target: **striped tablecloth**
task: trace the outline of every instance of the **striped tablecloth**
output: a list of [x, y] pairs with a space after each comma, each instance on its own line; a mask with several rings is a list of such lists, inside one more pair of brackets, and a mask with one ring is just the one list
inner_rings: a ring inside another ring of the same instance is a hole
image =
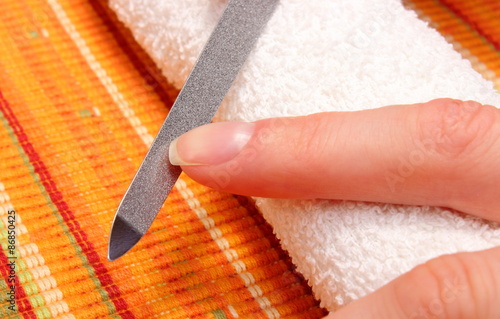
[[[182, 176], [149, 232], [134, 250], [113, 263], [106, 260], [109, 230], [116, 208], [177, 94], [108, 8], [105, 0], [2, 0], [0, 7], [0, 318], [320, 318], [325, 314], [277, 241], [270, 228], [247, 198], [213, 191]], [[496, 0], [412, 0], [405, 3], [441, 32], [480, 73], [500, 88], [500, 2]]]

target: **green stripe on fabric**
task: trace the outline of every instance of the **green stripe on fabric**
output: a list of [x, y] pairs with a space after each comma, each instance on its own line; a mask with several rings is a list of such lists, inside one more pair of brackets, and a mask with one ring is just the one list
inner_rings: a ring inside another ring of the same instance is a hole
[[217, 319], [227, 319], [227, 317], [224, 311], [220, 309], [216, 309], [218, 310], [215, 310], [211, 312], [214, 316]]

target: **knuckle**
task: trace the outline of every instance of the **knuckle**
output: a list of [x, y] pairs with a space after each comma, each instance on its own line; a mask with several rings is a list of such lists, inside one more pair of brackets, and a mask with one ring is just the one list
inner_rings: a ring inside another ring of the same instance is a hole
[[[416, 286], [421, 287], [417, 301], [417, 310], [413, 309], [410, 318], [438, 318], [442, 319], [455, 318], [490, 318], [495, 311], [499, 280], [498, 275], [494, 270], [498, 263], [489, 263], [484, 259], [473, 253], [461, 253], [450, 255], [445, 255], [431, 260], [415, 268], [409, 274], [410, 282]], [[404, 310], [405, 305], [400, 302], [400, 307]]]
[[438, 99], [425, 104], [419, 109], [418, 120], [418, 133], [419, 143], [437, 155], [446, 160], [453, 160], [459, 157], [467, 156], [480, 156], [479, 151], [484, 143], [493, 127], [498, 114], [498, 110], [492, 106], [482, 104], [472, 101], [463, 101], [451, 99]]

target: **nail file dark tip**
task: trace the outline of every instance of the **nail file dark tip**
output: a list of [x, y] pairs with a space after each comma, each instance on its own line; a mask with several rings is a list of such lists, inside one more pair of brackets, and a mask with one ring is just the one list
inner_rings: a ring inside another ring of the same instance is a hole
[[172, 108], [120, 204], [114, 219], [109, 241], [108, 256], [109, 261], [117, 259], [131, 249], [141, 238], [146, 233], [181, 173], [181, 168], [170, 164], [168, 156], [169, 145], [175, 138], [194, 128], [210, 122], [262, 31], [275, 10], [279, 0], [230, 0]]

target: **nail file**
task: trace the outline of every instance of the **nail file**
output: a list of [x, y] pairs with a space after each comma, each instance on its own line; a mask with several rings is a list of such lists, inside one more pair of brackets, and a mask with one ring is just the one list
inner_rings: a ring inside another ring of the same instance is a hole
[[142, 238], [149, 228], [181, 173], [180, 167], [171, 165], [168, 156], [169, 145], [177, 137], [194, 128], [210, 122], [262, 31], [275, 10], [279, 0], [230, 0], [182, 89], [119, 206], [112, 225], [108, 250], [108, 259], [112, 261], [125, 254]]

